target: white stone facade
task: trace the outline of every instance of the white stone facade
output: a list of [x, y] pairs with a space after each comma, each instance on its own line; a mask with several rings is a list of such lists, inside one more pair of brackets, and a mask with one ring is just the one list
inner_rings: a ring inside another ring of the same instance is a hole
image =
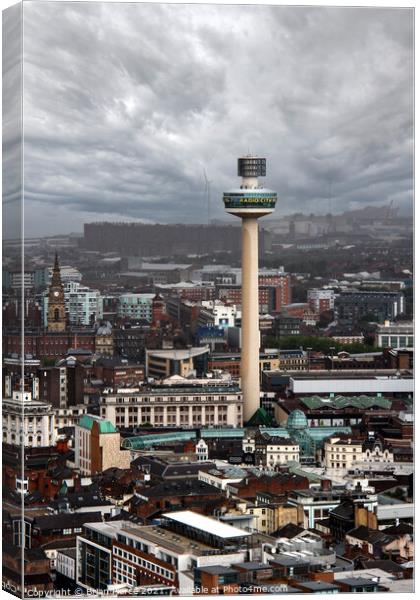
[[4, 398], [2, 404], [3, 426], [3, 443], [14, 445], [23, 445], [26, 447], [46, 447], [54, 445], [57, 437], [57, 430], [54, 413], [52, 406], [46, 403], [36, 400], [32, 400], [32, 394], [28, 392], [14, 391], [11, 398]]
[[117, 427], [135, 427], [145, 423], [152, 426], [183, 427], [189, 428], [209, 425], [234, 427], [242, 425], [242, 410], [243, 400], [241, 391], [237, 388], [209, 388], [203, 389], [165, 389], [149, 391], [136, 392], [128, 390], [103, 394], [100, 399], [100, 416], [110, 421]]
[[325, 459], [325, 466], [328, 470], [343, 471], [347, 472], [348, 470], [355, 469], [372, 462], [381, 463], [394, 463], [394, 457], [391, 449], [383, 448], [381, 444], [372, 443], [371, 447], [364, 449], [362, 441], [349, 439], [343, 440], [339, 438], [332, 438], [324, 443]]

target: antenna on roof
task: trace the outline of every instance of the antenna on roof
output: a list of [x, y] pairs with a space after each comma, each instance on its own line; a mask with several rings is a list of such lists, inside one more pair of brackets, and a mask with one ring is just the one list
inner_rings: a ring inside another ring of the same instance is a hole
[[209, 226], [210, 222], [210, 204], [211, 186], [211, 182], [207, 177], [206, 171], [203, 167], [203, 171], [205, 182], [205, 189], [207, 204], [207, 223]]

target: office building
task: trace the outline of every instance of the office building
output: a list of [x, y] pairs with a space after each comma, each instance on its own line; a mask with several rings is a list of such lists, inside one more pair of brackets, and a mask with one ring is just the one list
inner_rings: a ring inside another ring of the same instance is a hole
[[177, 512], [166, 513], [162, 514], [162, 526], [154, 525], [142, 526], [122, 521], [103, 523], [90, 523], [85, 526], [82, 534], [77, 537], [77, 583], [88, 591], [107, 590], [111, 593], [113, 585], [123, 585], [132, 590], [146, 584], [150, 589], [154, 585], [161, 585], [161, 592], [166, 593], [173, 591], [181, 595], [193, 595], [194, 580], [188, 574], [196, 567], [224, 564], [234, 564], [242, 562], [246, 559], [249, 543], [250, 533], [221, 522], [215, 519], [186, 510]]
[[104, 392], [100, 397], [100, 416], [109, 421], [117, 427], [132, 428], [147, 424], [153, 427], [181, 427], [188, 428], [204, 426], [221, 426], [240, 427], [242, 423], [242, 409], [243, 405], [242, 392], [236, 384], [227, 384], [211, 385], [211, 379], [208, 384], [194, 385], [186, 383], [178, 386], [160, 386], [138, 389], [132, 389]]
[[175, 375], [185, 377], [193, 375], [200, 377], [204, 376], [208, 369], [209, 348], [205, 346], [195, 348], [191, 347], [186, 349], [150, 350], [146, 350], [146, 373], [148, 377], [159, 379], [163, 379]]
[[326, 289], [309, 289], [307, 292], [307, 299], [309, 306], [312, 311], [318, 315], [326, 311], [334, 310], [334, 301], [335, 295], [334, 290]]
[[404, 313], [405, 309], [405, 299], [403, 293], [400, 292], [346, 291], [340, 293], [335, 300], [335, 311], [336, 317], [344, 321], [356, 322], [364, 318], [367, 318], [373, 321], [382, 322], [386, 320], [392, 320], [399, 315]]
[[377, 347], [382, 348], [391, 348], [395, 349], [406, 348], [414, 348], [414, 326], [413, 322], [395, 322], [385, 321], [383, 325], [378, 326], [375, 337]]
[[119, 299], [117, 311], [117, 317], [135, 320], [143, 320], [152, 323], [152, 315], [153, 301], [156, 294], [142, 293], [139, 294], [135, 293], [130, 294], [128, 293], [120, 296]]
[[254, 440], [255, 446], [255, 464], [273, 468], [293, 462], [299, 462], [300, 449], [298, 444], [288, 437], [281, 437], [264, 433], [257, 433]]

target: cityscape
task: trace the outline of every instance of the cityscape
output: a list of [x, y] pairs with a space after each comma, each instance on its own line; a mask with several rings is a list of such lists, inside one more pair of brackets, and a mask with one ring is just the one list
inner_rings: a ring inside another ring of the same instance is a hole
[[[138, 212], [132, 216], [130, 193], [120, 188], [121, 204], [104, 194], [104, 207], [96, 209], [85, 188], [87, 208], [80, 208], [85, 169], [74, 180], [73, 204], [67, 205], [67, 176], [42, 165], [43, 142], [35, 158], [33, 143], [41, 120], [31, 116], [31, 62], [29, 58], [27, 213], [18, 216], [13, 179], [6, 171], [3, 245], [2, 334], [3, 590], [17, 597], [112, 597], [414, 592], [414, 375], [413, 218], [409, 201], [412, 182], [396, 175], [403, 188], [350, 202], [326, 174], [328, 193], [319, 207], [286, 194], [292, 182], [278, 188], [282, 170], [271, 142], [249, 133], [256, 125], [240, 117], [235, 148], [220, 149], [224, 172], [216, 170], [217, 159], [201, 157], [201, 191], [179, 191], [188, 179], [188, 164], [181, 176], [180, 158], [170, 146], [158, 146], [168, 159], [166, 177], [153, 179], [153, 145], [160, 135], [150, 133], [150, 153], [139, 166]], [[145, 15], [151, 50], [155, 11], [173, 10], [166, 5], [120, 5], [87, 3], [75, 8], [65, 1], [63, 23], [80, 23], [75, 15], [97, 25], [102, 45], [109, 9], [124, 29], [128, 15]], [[173, 182], [174, 217], [151, 216], [149, 199], [161, 189], [163, 203], [165, 181]], [[56, 9], [53, 2], [27, 9], [28, 32]], [[210, 72], [213, 64], [202, 48], [212, 49], [210, 18], [208, 29], [195, 29], [201, 44], [198, 55]], [[317, 14], [290, 8], [278, 18], [294, 31], [298, 13], [310, 27]], [[178, 7], [189, 28], [203, 7]], [[401, 23], [385, 15], [383, 28], [396, 34]], [[66, 169], [72, 163], [57, 139], [56, 149]], [[226, 16], [230, 28], [238, 12], [248, 7], [229, 7]], [[78, 154], [76, 136], [68, 141], [68, 152]], [[47, 190], [52, 181], [63, 185], [62, 194]], [[74, 88], [62, 112], [80, 97]], [[206, 9], [221, 22], [220, 7]], [[39, 160], [39, 183], [30, 176]], [[201, 207], [188, 209], [190, 194]], [[15, 233], [23, 223], [24, 241]], [[37, 202], [46, 209], [45, 225]], [[104, 131], [116, 125], [110, 116]], [[66, 30], [58, 18], [58, 32]]]

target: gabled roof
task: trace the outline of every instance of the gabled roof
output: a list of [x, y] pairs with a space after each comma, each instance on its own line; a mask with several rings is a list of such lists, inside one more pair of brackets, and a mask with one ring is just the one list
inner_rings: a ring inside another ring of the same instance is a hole
[[344, 500], [343, 502], [334, 508], [330, 511], [330, 515], [332, 515], [349, 520], [353, 518], [354, 514], [354, 503], [349, 500]]
[[388, 559], [380, 560], [362, 560], [363, 566], [366, 569], [380, 569], [389, 573], [400, 573], [404, 571], [404, 568], [393, 561]]
[[405, 523], [401, 523], [398, 525], [396, 525], [388, 527], [382, 530], [382, 532], [388, 535], [393, 535], [397, 536], [409, 534], [409, 535], [413, 535], [414, 531], [413, 527], [411, 524]]
[[260, 407], [253, 415], [246, 425], [251, 426], [261, 426], [270, 427], [273, 421], [272, 418], [263, 407]]
[[274, 532], [270, 534], [273, 537], [285, 537], [291, 539], [299, 535], [305, 531], [305, 529], [296, 525], [292, 523], [288, 523]]
[[394, 540], [397, 536], [385, 533], [384, 531], [371, 530], [364, 526], [360, 526], [348, 532], [347, 535], [354, 538], [367, 542], [371, 544], [379, 544], [384, 545]]

